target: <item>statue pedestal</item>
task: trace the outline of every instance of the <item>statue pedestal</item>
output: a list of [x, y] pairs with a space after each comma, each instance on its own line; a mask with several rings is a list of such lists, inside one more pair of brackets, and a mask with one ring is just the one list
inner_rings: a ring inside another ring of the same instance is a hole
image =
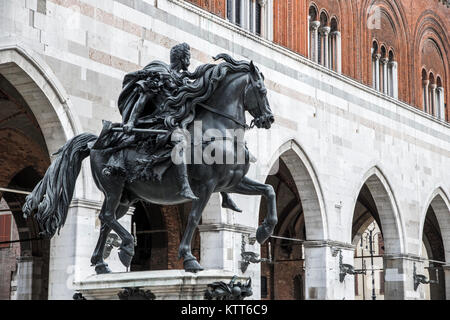
[[[155, 296], [156, 300], [200, 300], [204, 299], [204, 294], [208, 284], [217, 281], [221, 281], [229, 283], [234, 274], [232, 272], [221, 270], [208, 270], [202, 271], [196, 274], [186, 272], [183, 270], [163, 270], [157, 271], [123, 272], [88, 276], [87, 278], [82, 281], [74, 283], [74, 290], [80, 293], [88, 300], [119, 300], [118, 293], [123, 291], [126, 288], [138, 288], [144, 291], [150, 290]], [[248, 279], [244, 277], [238, 277], [237, 281], [244, 283]]]

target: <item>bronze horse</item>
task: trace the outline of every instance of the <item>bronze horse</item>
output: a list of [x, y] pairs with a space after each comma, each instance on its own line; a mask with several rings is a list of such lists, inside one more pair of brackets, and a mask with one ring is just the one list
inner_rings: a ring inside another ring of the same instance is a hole
[[[42, 179], [27, 198], [23, 210], [25, 218], [34, 214], [45, 236], [51, 237], [63, 227], [83, 158], [90, 156], [94, 181], [105, 197], [99, 217], [102, 224], [98, 241], [91, 260], [98, 274], [112, 272], [102, 258], [108, 233], [113, 229], [122, 240], [119, 253], [120, 261], [128, 268], [134, 254], [134, 238], [118, 221], [136, 201], [141, 200], [162, 205], [174, 205], [189, 201], [177, 194], [176, 173], [172, 165], [164, 174], [161, 181], [146, 181], [138, 180], [131, 182], [124, 177], [106, 175], [102, 173], [103, 166], [108, 160], [102, 151], [92, 148], [98, 137], [92, 134], [84, 133], [73, 137], [57, 152], [58, 156], [53, 162]], [[228, 130], [242, 129], [247, 128], [245, 116], [247, 110], [253, 118], [252, 122], [259, 128], [269, 129], [274, 120], [266, 94], [263, 76], [252, 62], [235, 60], [223, 53], [220, 57], [227, 61], [216, 65], [212, 69], [217, 72], [206, 73], [202, 83], [209, 87], [210, 95], [195, 105], [195, 121], [202, 121], [202, 133], [212, 129], [226, 138]], [[184, 270], [194, 273], [203, 269], [191, 251], [191, 241], [204, 209], [213, 192], [222, 192], [264, 196], [267, 201], [268, 212], [262, 224], [257, 228], [256, 237], [259, 243], [266, 241], [273, 233], [277, 220], [275, 193], [270, 185], [263, 184], [246, 177], [250, 164], [248, 151], [241, 142], [246, 154], [245, 161], [238, 163], [187, 164], [190, 185], [198, 200], [193, 200], [187, 226], [179, 248], [179, 258], [184, 258]], [[210, 143], [217, 143], [217, 148], [223, 147], [223, 155], [230, 151], [225, 148], [226, 142], [219, 138], [214, 141], [202, 142], [203, 149]], [[136, 157], [136, 150], [126, 149], [125, 161], [133, 161]], [[187, 126], [189, 133], [193, 135], [194, 121]]]

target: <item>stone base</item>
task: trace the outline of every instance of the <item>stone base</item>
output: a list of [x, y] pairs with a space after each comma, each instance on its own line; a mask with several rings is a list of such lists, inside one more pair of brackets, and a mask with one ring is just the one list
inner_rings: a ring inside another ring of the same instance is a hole
[[[82, 281], [74, 283], [74, 290], [80, 293], [88, 300], [119, 300], [118, 293], [125, 288], [139, 288], [144, 291], [149, 290], [154, 294], [157, 300], [200, 300], [204, 299], [204, 294], [208, 284], [217, 281], [221, 281], [229, 283], [234, 274], [232, 272], [221, 270], [210, 270], [202, 271], [196, 274], [186, 272], [183, 270], [164, 270], [160, 271], [152, 271], [130, 272], [115, 273], [96, 275], [91, 275]], [[244, 277], [240, 277], [236, 280], [244, 283], [248, 279]]]

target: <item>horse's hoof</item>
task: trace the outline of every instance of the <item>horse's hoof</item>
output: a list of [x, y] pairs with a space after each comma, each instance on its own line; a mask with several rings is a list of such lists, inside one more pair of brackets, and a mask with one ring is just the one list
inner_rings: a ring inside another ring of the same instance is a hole
[[268, 230], [268, 227], [267, 227], [263, 225], [259, 226], [256, 232], [256, 238], [259, 244], [263, 244], [272, 234], [272, 232]]
[[198, 271], [202, 271], [204, 270], [202, 266], [194, 259], [189, 259], [191, 260], [184, 261], [183, 264], [185, 271], [188, 272], [197, 273]]
[[110, 268], [109, 269], [108, 264], [104, 263], [98, 263], [100, 264], [96, 264], [95, 268], [96, 274], [103, 274], [110, 273], [112, 272]]
[[134, 255], [130, 255], [126, 250], [121, 249], [118, 254], [119, 256], [119, 258], [123, 265], [127, 268], [130, 266], [133, 256]]

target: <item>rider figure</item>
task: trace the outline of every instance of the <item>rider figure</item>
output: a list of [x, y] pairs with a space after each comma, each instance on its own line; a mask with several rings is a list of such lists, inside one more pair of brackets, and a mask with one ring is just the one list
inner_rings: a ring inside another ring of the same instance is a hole
[[[157, 98], [160, 93], [159, 89], [168, 90], [168, 94], [177, 92], [177, 84], [182, 81], [181, 74], [182, 71], [187, 71], [190, 63], [190, 47], [186, 42], [175, 46], [171, 49], [170, 56], [171, 63], [170, 68], [170, 74], [166, 73], [154, 74], [146, 80], [137, 81], [139, 91], [139, 97], [132, 108], [130, 115], [123, 127], [125, 133], [131, 133], [137, 121], [143, 113], [146, 105]], [[192, 191], [188, 179], [186, 163], [184, 151], [186, 147], [186, 137], [176, 128], [172, 132], [172, 141], [176, 143], [180, 143], [179, 148], [181, 163], [174, 164], [177, 170], [177, 180], [180, 189], [179, 194], [185, 198], [194, 200], [198, 199]], [[157, 102], [155, 108], [159, 107]], [[161, 82], [163, 83], [161, 87]]]
[[[169, 72], [159, 72], [156, 77], [165, 84], [161, 86], [166, 96], [175, 93], [179, 86], [189, 79], [187, 79], [188, 68], [190, 64], [190, 46], [186, 43], [182, 43], [171, 48], [170, 55], [170, 68]], [[131, 133], [135, 125], [145, 109], [146, 104], [153, 100], [158, 100], [158, 91], [160, 96], [161, 94], [154, 81], [144, 80], [140, 80], [136, 82], [139, 93], [139, 97], [133, 105], [131, 112], [121, 112], [123, 117], [124, 124], [123, 129], [125, 133]], [[182, 160], [180, 164], [174, 164], [177, 169], [178, 177], [178, 182], [180, 190], [179, 194], [188, 199], [198, 199], [191, 190], [188, 178], [184, 151], [186, 147], [187, 140], [181, 131], [176, 128], [172, 132], [171, 140], [178, 144], [179, 156]], [[222, 199], [222, 207], [230, 209], [234, 211], [241, 212], [241, 211], [227, 193], [221, 191]], [[136, 76], [144, 79], [149, 73], [145, 70], [141, 70], [129, 75], [132, 77]], [[160, 107], [160, 103], [155, 103], [155, 108]], [[146, 79], [153, 79], [151, 77]]]

